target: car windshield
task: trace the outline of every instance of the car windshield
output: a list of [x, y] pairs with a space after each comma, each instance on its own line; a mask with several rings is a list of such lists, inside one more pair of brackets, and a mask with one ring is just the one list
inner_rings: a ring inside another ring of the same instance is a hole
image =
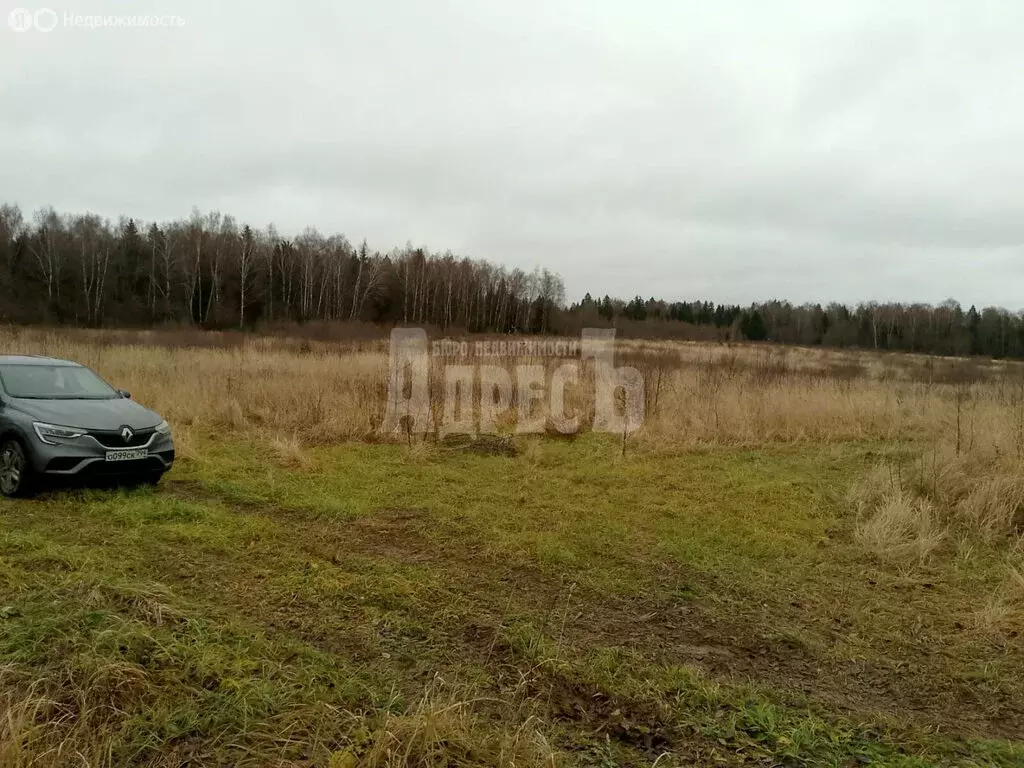
[[118, 392], [87, 368], [76, 366], [63, 366], [39, 364], [29, 365], [0, 365], [0, 380], [9, 396], [17, 398], [48, 399], [111, 399], [119, 396]]

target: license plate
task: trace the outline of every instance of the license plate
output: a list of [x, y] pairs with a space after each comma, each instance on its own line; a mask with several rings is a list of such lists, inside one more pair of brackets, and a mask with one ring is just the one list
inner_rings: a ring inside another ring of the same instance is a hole
[[146, 459], [148, 456], [148, 450], [144, 448], [140, 449], [118, 450], [111, 450], [106, 452], [106, 461], [120, 461]]

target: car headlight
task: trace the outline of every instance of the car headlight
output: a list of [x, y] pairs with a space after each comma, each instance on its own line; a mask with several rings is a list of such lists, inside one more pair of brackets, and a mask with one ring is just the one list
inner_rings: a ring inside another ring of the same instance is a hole
[[167, 421], [163, 420], [161, 423], [156, 426], [155, 431], [161, 434], [166, 435], [171, 435], [171, 428]]
[[38, 422], [33, 422], [33, 427], [39, 439], [44, 443], [51, 445], [56, 445], [58, 440], [69, 440], [79, 438], [86, 432], [79, 428], [55, 425]]

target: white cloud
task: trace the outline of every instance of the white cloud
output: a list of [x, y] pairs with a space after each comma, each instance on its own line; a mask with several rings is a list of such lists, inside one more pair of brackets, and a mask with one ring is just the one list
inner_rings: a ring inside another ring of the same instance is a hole
[[564, 274], [570, 291], [740, 301], [778, 297], [806, 300], [898, 299], [1022, 306], [1024, 224], [1016, 194], [1024, 182], [1022, 85], [1024, 8], [1009, 3], [753, 2], [696, 3], [535, 0], [498, 4], [471, 1], [277, 4], [82, 0], [74, 12], [94, 14], [176, 14], [185, 25], [158, 29], [55, 29], [52, 33], [0, 31], [0, 197], [22, 204], [162, 219], [185, 216], [194, 204], [295, 233], [308, 224], [387, 248], [407, 241], [522, 266], [545, 263]]

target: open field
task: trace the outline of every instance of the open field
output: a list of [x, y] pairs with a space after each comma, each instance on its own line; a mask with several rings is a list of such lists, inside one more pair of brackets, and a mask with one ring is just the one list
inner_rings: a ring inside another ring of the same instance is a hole
[[[385, 346], [203, 337], [204, 347], [183, 345], [171, 334], [104, 334], [1, 330], [0, 350], [55, 354], [84, 362], [172, 421], [181, 459], [158, 489], [62, 491], [0, 505], [0, 765], [635, 766], [744, 765], [1024, 765], [1024, 371], [1019, 364], [799, 349], [630, 343], [619, 359], [642, 370], [647, 382], [644, 426], [628, 438], [589, 433], [570, 439], [540, 435], [466, 442], [384, 440], [376, 432], [387, 396]], [[592, 406], [581, 389], [573, 403], [584, 414]]]

